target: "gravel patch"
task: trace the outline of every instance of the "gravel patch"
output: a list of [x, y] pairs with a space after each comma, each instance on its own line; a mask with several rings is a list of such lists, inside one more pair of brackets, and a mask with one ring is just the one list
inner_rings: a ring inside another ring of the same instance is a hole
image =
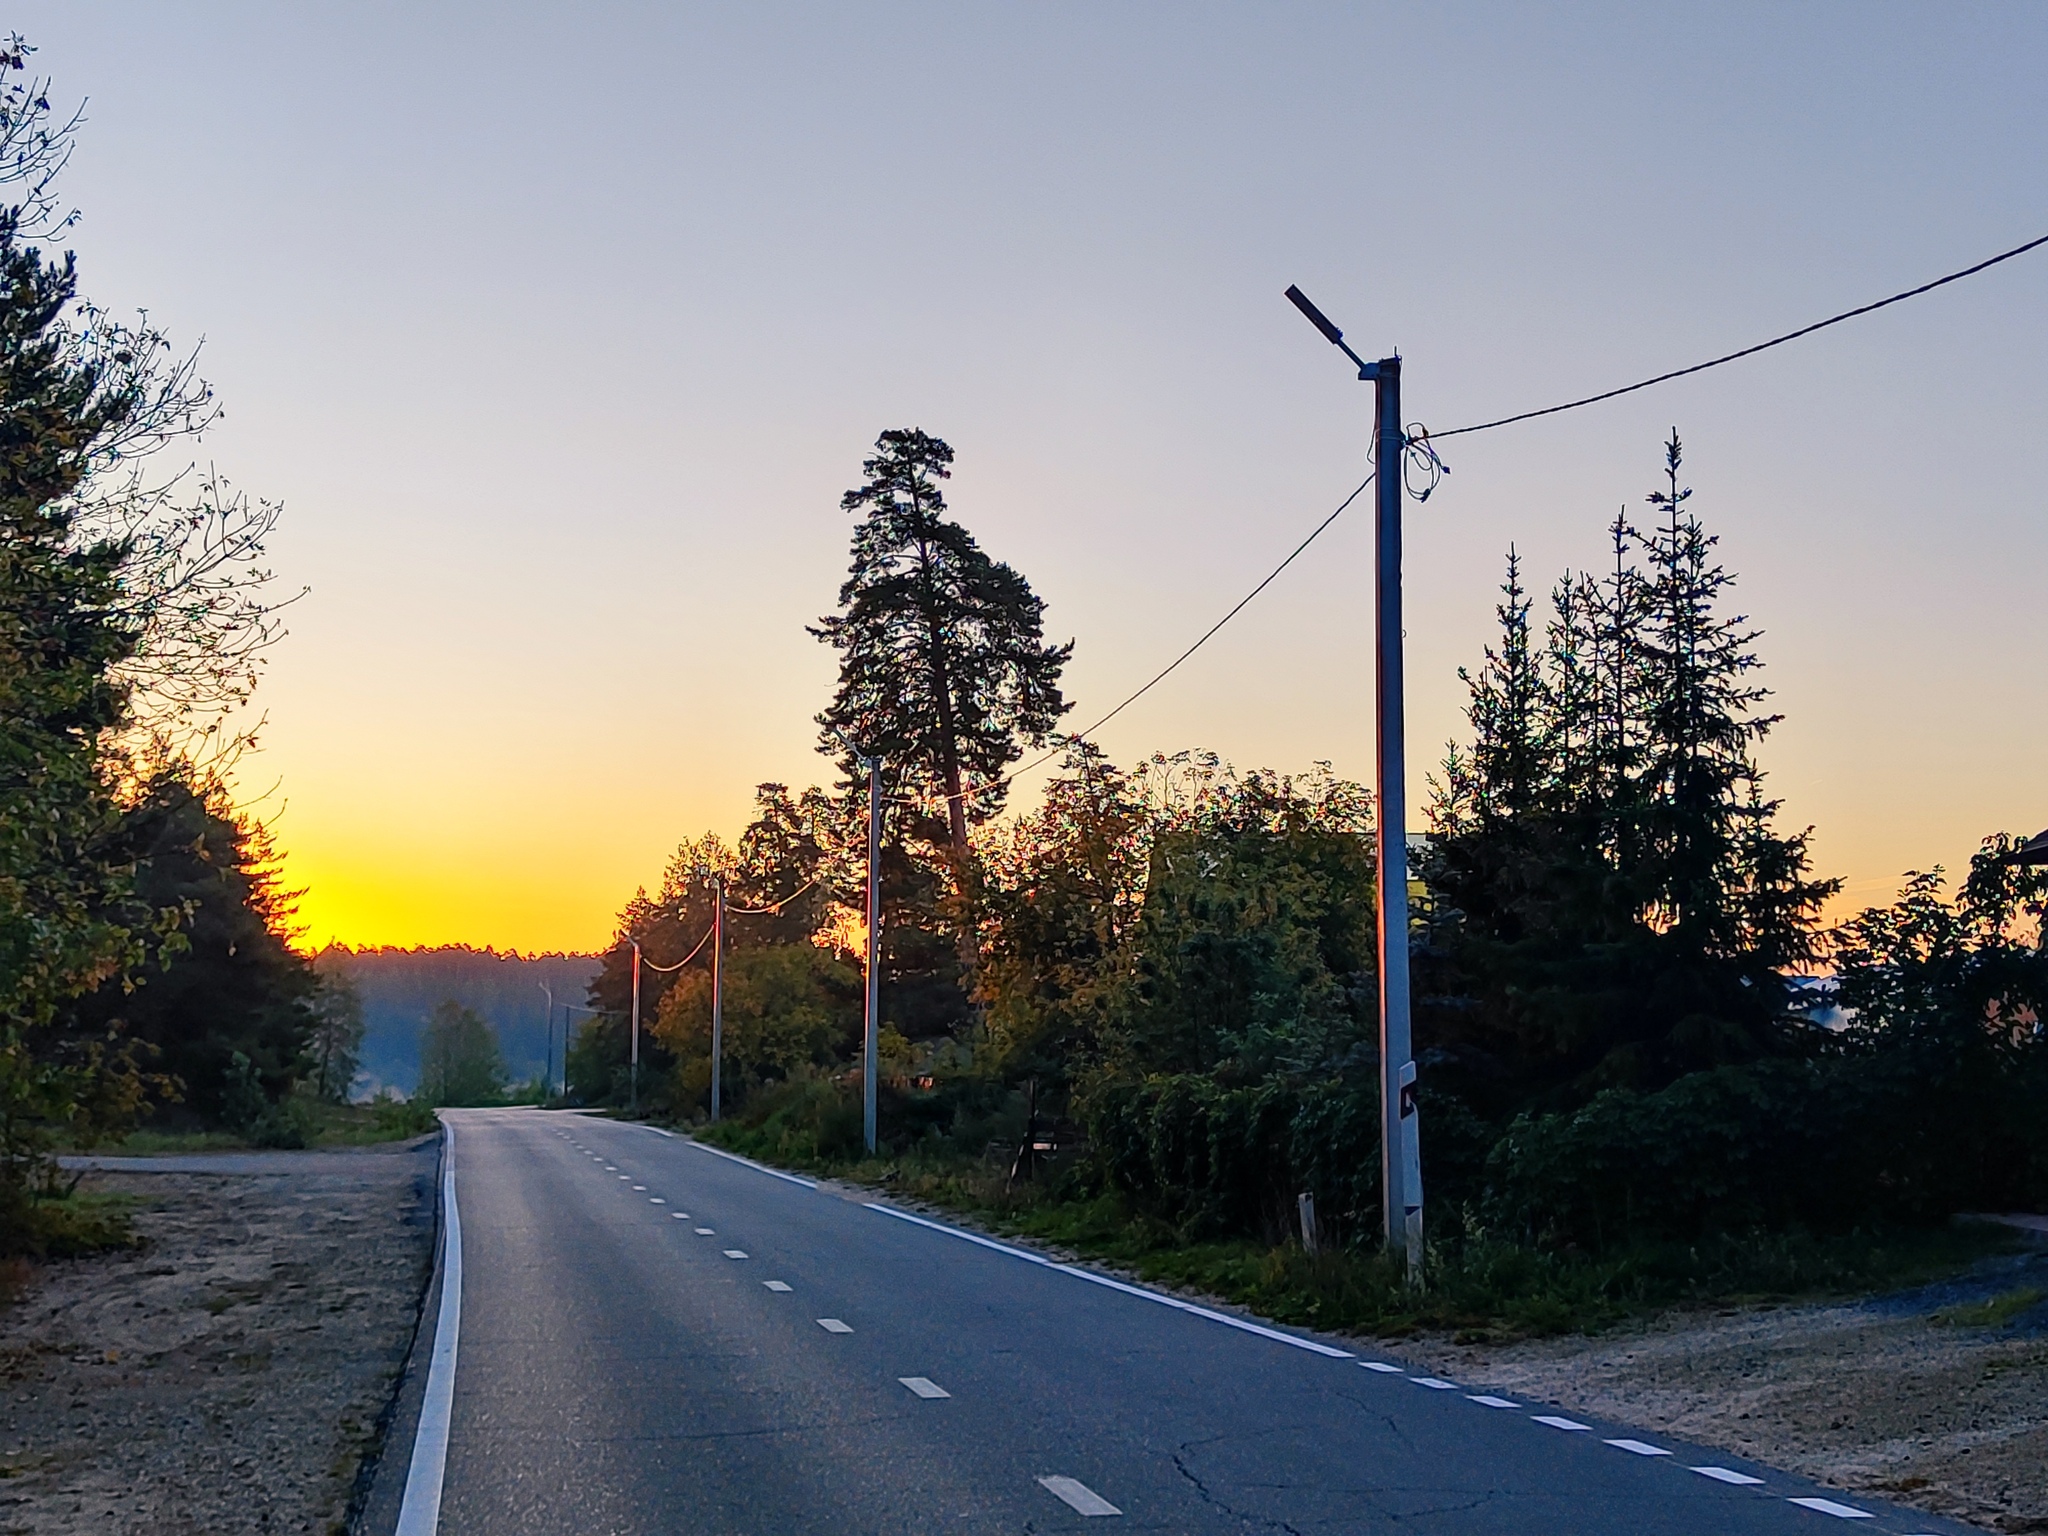
[[1978, 1268], [1967, 1280], [1852, 1304], [1743, 1309], [1712, 1316], [1684, 1316], [1606, 1336], [1473, 1346], [1409, 1340], [1402, 1356], [1466, 1383], [1719, 1447], [1850, 1491], [1865, 1491], [1998, 1532], [2048, 1532], [2048, 1300], [2038, 1301], [1991, 1327], [1974, 1324], [1966, 1309], [2002, 1296], [2024, 1301], [2027, 1292], [2048, 1293], [2048, 1253], [1998, 1261]]
[[410, 1343], [433, 1254], [438, 1147], [429, 1137], [405, 1146], [341, 1152], [137, 1160], [87, 1173], [87, 1187], [136, 1196], [140, 1251], [44, 1266], [14, 1305], [0, 1313], [0, 1532], [113, 1536], [236, 1536], [240, 1533], [339, 1533]]

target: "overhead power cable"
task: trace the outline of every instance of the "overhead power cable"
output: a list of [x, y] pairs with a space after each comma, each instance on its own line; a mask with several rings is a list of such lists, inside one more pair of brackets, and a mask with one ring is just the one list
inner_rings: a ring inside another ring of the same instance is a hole
[[817, 884], [822, 877], [815, 874], [810, 880], [786, 897], [770, 905], [759, 908], [741, 908], [729, 906], [725, 909], [728, 915], [760, 915], [779, 914], [783, 908]]
[[1490, 429], [1595, 404], [1753, 355], [1953, 283], [2048, 244], [2047, 234], [1973, 265], [1902, 292], [1844, 312], [1752, 346], [1631, 384], [1568, 402], [1455, 429], [1428, 434], [1436, 440]]
[[[1374, 474], [1369, 473], [1365, 480], [1329, 514], [1261, 581], [1189, 646], [1151, 678], [1085, 729], [1069, 734], [1069, 740], [1085, 740], [1141, 698], [1197, 652], [1283, 573], [1373, 482]], [[1067, 747], [1061, 745], [989, 783], [966, 792], [975, 795], [1002, 787], [1065, 752]]]
[[684, 959], [672, 965], [664, 966], [654, 965], [643, 958], [641, 963], [645, 969], [660, 973], [668, 973], [676, 971], [688, 965], [710, 939], [715, 929], [715, 924], [713, 929], [709, 929], [700, 941]]

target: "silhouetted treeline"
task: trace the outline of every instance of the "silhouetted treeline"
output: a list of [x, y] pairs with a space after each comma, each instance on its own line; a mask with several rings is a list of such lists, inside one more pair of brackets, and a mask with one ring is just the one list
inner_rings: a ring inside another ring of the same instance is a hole
[[[1915, 1221], [2048, 1199], [2048, 957], [2036, 942], [2048, 877], [2005, 860], [2016, 839], [1989, 838], [1953, 898], [1938, 873], [1912, 877], [1901, 901], [1828, 929], [1820, 913], [1838, 885], [1810, 872], [1805, 831], [1782, 829], [1757, 754], [1771, 724], [1752, 624], [1729, 609], [1733, 583], [1692, 505], [1675, 433], [1645, 527], [1615, 519], [1599, 570], [1563, 577], [1540, 615], [1511, 554], [1496, 638], [1469, 683], [1469, 732], [1436, 775], [1412, 933], [1425, 1172], [1434, 1233], [1597, 1245], [1646, 1233]], [[1158, 756], [1129, 772], [1073, 740], [1037, 808], [1003, 821], [943, 773], [892, 779], [884, 836], [883, 1133], [891, 1148], [974, 1157], [1025, 1138], [1026, 1114], [1086, 1155], [1060, 1163], [1076, 1191], [1105, 1188], [1192, 1233], [1285, 1232], [1306, 1189], [1337, 1241], [1370, 1241], [1379, 1221], [1372, 807], [1366, 791], [1329, 773], [1236, 772], [1211, 755]], [[721, 881], [733, 906], [779, 910], [730, 920], [725, 955], [725, 1109], [765, 1146], [800, 1160], [857, 1157], [865, 800], [852, 772], [835, 792], [762, 786], [758, 817], [730, 850], [714, 837], [683, 845], [657, 893], [629, 903], [592, 993], [608, 1017], [585, 1028], [571, 1059], [571, 1090], [589, 1100], [622, 1098], [630, 935], [671, 972], [643, 977], [643, 1104], [701, 1116], [708, 1091], [711, 889]], [[873, 656], [829, 719], [854, 730], [845, 699], [877, 695]], [[951, 806], [977, 812], [963, 860]]]

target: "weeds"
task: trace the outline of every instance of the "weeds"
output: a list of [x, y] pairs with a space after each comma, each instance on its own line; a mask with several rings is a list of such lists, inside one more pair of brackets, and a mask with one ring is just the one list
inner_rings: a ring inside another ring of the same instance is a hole
[[2033, 1287], [2023, 1287], [2007, 1291], [1977, 1303], [1959, 1305], [1936, 1312], [1932, 1320], [1943, 1326], [1978, 1328], [1994, 1328], [2003, 1327], [2048, 1298], [2048, 1291]]
[[1600, 1330], [1665, 1311], [1866, 1293], [1932, 1281], [2016, 1245], [2013, 1235], [1980, 1226], [1887, 1229], [1824, 1234], [1794, 1230], [1729, 1233], [1686, 1243], [1645, 1239], [1596, 1250], [1531, 1248], [1446, 1221], [1447, 1236], [1429, 1249], [1424, 1289], [1409, 1287], [1398, 1263], [1366, 1241], [1335, 1245], [1312, 1257], [1295, 1244], [1226, 1237], [1166, 1221], [1099, 1187], [1084, 1166], [1053, 1172], [1043, 1183], [1009, 1186], [1005, 1160], [969, 1155], [955, 1140], [932, 1134], [884, 1157], [860, 1155], [858, 1110], [822, 1084], [793, 1084], [741, 1116], [695, 1133], [743, 1155], [873, 1186], [975, 1217], [993, 1231], [1043, 1242], [1130, 1272], [1152, 1284], [1224, 1298], [1281, 1323], [1394, 1338], [1421, 1330], [1447, 1332], [1466, 1342]]

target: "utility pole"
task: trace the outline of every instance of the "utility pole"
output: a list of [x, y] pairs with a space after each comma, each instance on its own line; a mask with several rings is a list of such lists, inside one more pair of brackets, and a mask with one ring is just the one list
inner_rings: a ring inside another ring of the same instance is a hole
[[546, 1042], [543, 1077], [545, 1087], [551, 1094], [553, 1079], [553, 1007], [551, 987], [545, 981], [535, 983], [544, 993], [546, 1000]]
[[1405, 437], [1400, 416], [1400, 359], [1397, 354], [1369, 364], [1343, 342], [1342, 333], [1294, 286], [1285, 296], [1358, 367], [1358, 379], [1375, 383], [1376, 565], [1375, 588], [1376, 648], [1375, 684], [1376, 738], [1375, 780], [1377, 951], [1380, 1009], [1383, 1235], [1387, 1248], [1404, 1247], [1409, 1283], [1420, 1283], [1422, 1270], [1422, 1196], [1411, 1033], [1404, 734], [1404, 694], [1401, 572]]
[[633, 963], [631, 995], [631, 1081], [630, 1094], [632, 1111], [637, 1112], [637, 1079], [639, 1059], [640, 990], [641, 980], [641, 946], [637, 940], [631, 940]]
[[863, 1117], [865, 1145], [870, 1156], [877, 1151], [877, 1104], [880, 944], [882, 920], [880, 872], [881, 799], [880, 760], [871, 756], [867, 761], [869, 780], [868, 858], [866, 914], [866, 997], [863, 1064]]
[[713, 875], [714, 914], [712, 980], [713, 987], [712, 1012], [710, 1118], [715, 1124], [720, 1118], [721, 1108], [722, 1030], [722, 957], [725, 898], [722, 875]]

